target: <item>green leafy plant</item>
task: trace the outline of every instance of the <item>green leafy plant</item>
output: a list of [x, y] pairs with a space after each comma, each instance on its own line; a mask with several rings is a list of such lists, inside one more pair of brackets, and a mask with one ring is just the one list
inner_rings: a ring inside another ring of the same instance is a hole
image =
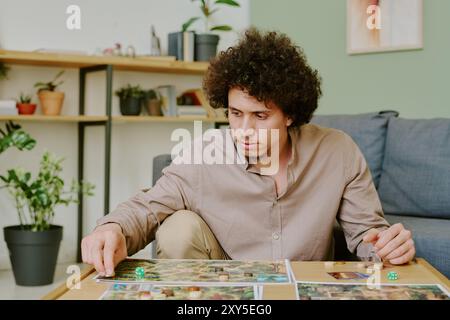
[[203, 17], [192, 17], [182, 25], [182, 32], [187, 32], [193, 23], [202, 18], [204, 23], [204, 29], [205, 33], [212, 31], [231, 31], [232, 27], [228, 25], [218, 25], [210, 27], [211, 16], [218, 11], [220, 5], [225, 5], [235, 7], [240, 7], [239, 3], [233, 0], [215, 0], [214, 2], [209, 0], [191, 0], [191, 2], [200, 2], [200, 9]]
[[32, 97], [32, 95], [28, 95], [28, 94], [21, 93], [19, 97], [18, 102], [22, 104], [27, 104], [31, 103]]
[[39, 173], [36, 178], [32, 180], [32, 174], [21, 168], [8, 170], [6, 176], [0, 176], [0, 179], [5, 183], [1, 188], [7, 188], [9, 192], [14, 199], [18, 214], [20, 224], [23, 229], [34, 231], [44, 231], [49, 229], [52, 224], [56, 207], [60, 205], [67, 205], [78, 202], [78, 196], [80, 192], [89, 196], [93, 195], [94, 185], [87, 183], [80, 183], [74, 180], [68, 190], [63, 189], [65, 184], [61, 176], [63, 159], [57, 157], [49, 152], [45, 152], [40, 163]]
[[157, 90], [153, 89], [148, 89], [150, 90], [145, 91], [145, 98], [148, 100], [161, 100], [161, 96], [159, 92]]
[[22, 130], [20, 125], [15, 124], [11, 121], [6, 123], [6, 132], [0, 128], [0, 154], [4, 152], [7, 149], [11, 147], [15, 147], [20, 150], [30, 150], [34, 148], [36, 142], [29, 134]]
[[116, 91], [115, 92], [115, 93], [118, 97], [122, 99], [131, 98], [137, 98], [139, 99], [144, 97], [145, 96], [145, 92], [139, 85], [133, 86], [132, 87], [129, 83], [127, 86], [123, 87]]
[[0, 62], [0, 80], [5, 79], [7, 79], [7, 75], [9, 71], [10, 68], [7, 66], [2, 62]]
[[45, 90], [48, 91], [55, 91], [57, 87], [64, 83], [63, 79], [58, 82], [57, 81], [62, 75], [64, 72], [64, 70], [62, 70], [58, 73], [57, 73], [53, 80], [49, 82], [39, 82], [35, 83], [34, 87], [37, 88], [38, 88], [38, 92]]

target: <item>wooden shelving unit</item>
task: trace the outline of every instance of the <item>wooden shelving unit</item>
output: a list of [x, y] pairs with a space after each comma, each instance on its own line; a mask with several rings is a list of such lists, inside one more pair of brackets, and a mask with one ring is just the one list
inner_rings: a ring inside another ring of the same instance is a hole
[[229, 121], [225, 118], [219, 118], [197, 117], [189, 117], [185, 116], [175, 117], [150, 116], [149, 116], [112, 116], [112, 122], [115, 123], [141, 122], [166, 122], [170, 123], [177, 122], [184, 122], [201, 121], [211, 123], [223, 123]]
[[0, 115], [0, 121], [6, 121], [10, 120], [15, 121], [38, 122], [72, 122], [76, 123], [83, 122], [95, 122], [102, 121], [106, 122], [109, 118], [106, 116], [88, 116], [90, 115], [74, 116], [70, 115], [64, 116], [65, 115], [57, 116], [33, 115], [15, 115], [11, 116], [5, 115]]
[[[0, 116], [0, 122], [9, 120], [47, 123], [51, 122], [58, 123], [70, 122], [78, 124], [78, 180], [84, 180], [84, 150], [85, 128], [89, 126], [105, 126], [105, 134], [104, 214], [109, 213], [111, 147], [112, 127], [113, 123], [158, 123], [191, 122], [195, 120], [200, 120], [217, 125], [228, 122], [227, 118], [187, 117], [123, 116], [112, 116], [112, 101], [113, 93], [112, 88], [113, 72], [118, 70], [123, 71], [131, 71], [188, 75], [202, 75], [207, 71], [208, 63], [202, 62], [190, 62], [176, 61], [167, 57], [139, 57], [133, 58], [62, 54], [50, 53], [16, 51], [0, 50], [0, 61], [7, 64], [72, 68], [79, 69], [79, 115], [53, 116], [34, 115], [30, 116]], [[94, 72], [105, 72], [106, 88], [106, 114], [98, 116], [85, 115], [85, 97], [86, 75]], [[83, 197], [80, 193], [78, 208], [78, 228], [77, 259], [81, 262], [81, 249], [83, 210]]]
[[169, 73], [184, 74], [192, 74], [201, 75], [208, 69], [208, 63], [202, 62], [189, 62], [170, 60], [163, 57], [141, 57], [131, 58], [127, 57], [105, 56], [79, 55], [75, 55], [48, 53], [16, 51], [0, 50], [0, 61], [12, 64], [40, 66], [47, 66], [67, 68], [83, 68], [101, 65], [111, 65], [116, 70]]
[[[20, 121], [33, 122], [71, 122], [76, 123], [85, 122], [83, 123], [108, 121], [108, 116], [100, 116], [84, 115], [80, 116], [72, 115], [50, 116], [40, 115], [0, 115], [0, 121], [6, 121], [10, 120], [20, 122]], [[156, 122], [169, 123], [180, 122], [178, 123], [197, 121], [201, 121], [209, 123], [225, 123], [229, 121], [225, 118], [192, 117], [183, 116], [177, 117], [149, 116], [111, 116], [112, 123], [148, 122]]]

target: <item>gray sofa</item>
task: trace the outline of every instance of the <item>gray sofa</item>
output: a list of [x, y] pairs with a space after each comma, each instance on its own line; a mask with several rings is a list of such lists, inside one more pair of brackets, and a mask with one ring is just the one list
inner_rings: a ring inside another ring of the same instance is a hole
[[[412, 230], [418, 257], [424, 258], [446, 276], [450, 278], [450, 119], [412, 120], [398, 118], [398, 113], [394, 111], [381, 111], [381, 112], [353, 115], [338, 115], [314, 116], [311, 122], [327, 127], [339, 129], [349, 134], [359, 146], [368, 163], [388, 221], [392, 224], [400, 222], [408, 229]], [[347, 260], [355, 258], [347, 249], [342, 230], [336, 224], [335, 233], [335, 260]], [[153, 163], [153, 184], [159, 179], [162, 169], [171, 163], [170, 155], [165, 154], [155, 157]]]
[[[418, 257], [424, 258], [446, 276], [450, 278], [450, 119], [425, 119], [415, 120], [399, 118], [396, 111], [382, 111], [381, 112], [353, 115], [342, 115], [314, 116], [311, 122], [327, 127], [339, 129], [349, 134], [359, 146], [369, 165], [375, 185], [378, 191], [386, 218], [391, 224], [400, 223], [413, 232]], [[347, 259], [349, 253], [345, 249], [345, 241], [341, 230], [337, 227], [335, 231], [336, 249], [336, 260]]]

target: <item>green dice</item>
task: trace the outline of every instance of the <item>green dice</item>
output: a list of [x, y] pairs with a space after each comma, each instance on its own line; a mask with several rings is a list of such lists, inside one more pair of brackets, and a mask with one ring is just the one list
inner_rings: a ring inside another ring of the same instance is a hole
[[387, 276], [388, 280], [398, 280], [399, 277], [397, 272], [389, 272]]
[[135, 275], [137, 279], [144, 279], [145, 277], [145, 271], [143, 267], [137, 267], [135, 270]]

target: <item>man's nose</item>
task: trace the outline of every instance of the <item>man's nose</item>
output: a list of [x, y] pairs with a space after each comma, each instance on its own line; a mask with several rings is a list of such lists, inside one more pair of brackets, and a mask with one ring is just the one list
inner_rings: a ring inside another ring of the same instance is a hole
[[250, 117], [246, 116], [243, 117], [242, 127], [241, 127], [244, 131], [245, 132], [245, 136], [249, 136], [252, 135], [254, 130], [255, 130], [255, 126], [254, 122]]

